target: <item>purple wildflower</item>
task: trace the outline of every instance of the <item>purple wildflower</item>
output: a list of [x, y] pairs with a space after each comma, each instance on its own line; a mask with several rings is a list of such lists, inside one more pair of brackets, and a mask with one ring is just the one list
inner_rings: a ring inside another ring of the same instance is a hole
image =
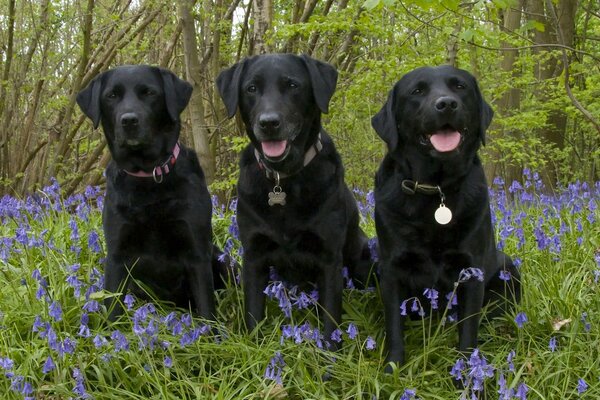
[[1, 368], [6, 371], [11, 371], [14, 367], [14, 361], [11, 359], [7, 357], [0, 357], [0, 368]]
[[376, 347], [376, 341], [370, 336], [368, 336], [366, 340], [365, 347], [368, 350], [374, 350]]
[[556, 350], [557, 346], [557, 340], [555, 336], [552, 336], [549, 341], [549, 348], [551, 352], [554, 352]]
[[416, 390], [410, 389], [405, 389], [405, 390], [400, 398], [400, 400], [411, 400], [415, 399], [416, 394]]
[[48, 356], [43, 366], [42, 367], [42, 373], [46, 374], [50, 372], [56, 368], [56, 366], [51, 356]]
[[173, 364], [172, 358], [168, 356], [165, 356], [163, 362], [164, 366], [167, 368], [171, 368]]
[[511, 277], [511, 276], [510, 272], [505, 270], [501, 270], [499, 274], [499, 278], [504, 281], [510, 281]]
[[406, 316], [407, 314], [406, 306], [407, 304], [407, 300], [405, 300], [401, 303], [400, 308], [401, 314], [402, 316]]
[[460, 357], [455, 363], [452, 368], [450, 372], [450, 374], [455, 380], [460, 381], [464, 381], [463, 378], [463, 372], [465, 369], [465, 365], [466, 367], [464, 360]]
[[578, 381], [577, 390], [579, 394], [581, 394], [585, 392], [588, 388], [588, 385], [583, 378], [579, 378]]
[[91, 230], [89, 234], [88, 235], [88, 246], [92, 252], [96, 253], [100, 253], [101, 251], [99, 236], [96, 230]]
[[358, 330], [356, 326], [352, 323], [350, 323], [348, 327], [346, 332], [347, 332], [350, 339], [352, 339], [352, 340], [356, 338], [358, 334]]
[[331, 340], [337, 343], [340, 343], [342, 340], [342, 332], [340, 329], [336, 329], [332, 332], [331, 336]]
[[130, 294], [126, 294], [123, 302], [128, 310], [131, 310], [133, 307], [135, 303], [135, 298], [134, 296]]
[[472, 391], [479, 391], [483, 390], [483, 384], [485, 379], [493, 376], [494, 367], [488, 364], [486, 358], [482, 355], [480, 355], [479, 350], [475, 349], [471, 355], [469, 359], [468, 364], [470, 368], [468, 375], [472, 383]]
[[581, 316], [581, 321], [584, 325], [584, 328], [585, 332], [590, 332], [591, 328], [591, 326], [590, 322], [587, 321], [588, 314], [587, 312], [583, 312]]
[[267, 379], [272, 380], [278, 383], [278, 384], [282, 384], [282, 370], [286, 365], [286, 364], [280, 352], [276, 352], [274, 356], [270, 360], [268, 365], [266, 369], [264, 377]]
[[439, 295], [438, 291], [432, 288], [426, 288], [423, 294], [426, 298], [430, 300], [432, 309], [434, 309], [434, 310], [438, 308], [438, 295]]
[[79, 368], [74, 368], [72, 375], [75, 380], [75, 385], [73, 389], [73, 393], [77, 395], [79, 399], [89, 399], [93, 397], [87, 393], [84, 382], [85, 377]]
[[477, 279], [478, 281], [483, 282], [484, 278], [484, 274], [482, 270], [478, 268], [471, 267], [463, 269], [462, 269], [459, 274], [458, 280], [459, 284], [470, 280], [473, 278]]
[[508, 355], [507, 357], [508, 369], [511, 372], [515, 372], [515, 367], [513, 362], [514, 356], [515, 358], [516, 352], [513, 350], [511, 350]]
[[123, 350], [128, 351], [129, 349], [129, 343], [127, 339], [119, 330], [115, 330], [111, 335], [111, 339], [113, 340], [114, 344], [115, 351], [119, 351]]
[[55, 301], [54, 301], [50, 304], [49, 308], [48, 313], [55, 321], [61, 321], [62, 319], [62, 309], [59, 303]]
[[525, 313], [523, 312], [521, 312], [517, 314], [515, 318], [515, 323], [517, 324], [518, 328], [522, 328], [524, 325], [524, 324], [528, 322], [528, 319]]
[[527, 393], [529, 390], [528, 386], [524, 383], [521, 382], [517, 387], [516, 394], [515, 392], [515, 397], [519, 400], [526, 400], [527, 398]]
[[102, 336], [98, 334], [94, 337], [93, 342], [94, 346], [97, 348], [99, 348], [108, 345], [108, 343], [107, 339]]

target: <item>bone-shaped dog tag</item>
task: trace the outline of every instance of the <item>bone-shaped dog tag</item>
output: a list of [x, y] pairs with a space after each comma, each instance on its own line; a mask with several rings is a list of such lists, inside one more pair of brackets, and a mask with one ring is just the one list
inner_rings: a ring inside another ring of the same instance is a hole
[[273, 191], [268, 193], [268, 202], [269, 206], [278, 205], [284, 206], [286, 203], [286, 193], [282, 191], [282, 188], [278, 185], [276, 185], [273, 189]]

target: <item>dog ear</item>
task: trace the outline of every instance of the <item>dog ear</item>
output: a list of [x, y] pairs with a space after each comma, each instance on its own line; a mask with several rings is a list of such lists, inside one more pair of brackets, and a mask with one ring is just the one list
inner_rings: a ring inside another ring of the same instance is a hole
[[185, 108], [189, 102], [193, 89], [192, 85], [176, 76], [173, 72], [162, 68], [159, 68], [163, 83], [163, 87], [165, 95], [165, 100], [168, 113], [172, 121], [178, 121], [181, 113]]
[[239, 89], [242, 75], [247, 59], [245, 59], [235, 64], [229, 68], [222, 71], [216, 79], [216, 84], [227, 111], [229, 118], [233, 117], [237, 111], [239, 99]]
[[328, 105], [336, 87], [338, 74], [336, 69], [331, 65], [313, 58], [304, 54], [301, 57], [308, 69], [314, 96], [316, 103], [320, 110], [324, 113], [328, 113]]
[[89, 83], [87, 87], [78, 93], [76, 99], [77, 103], [84, 114], [92, 120], [94, 129], [97, 128], [101, 119], [100, 99], [102, 84], [102, 78], [106, 72], [97, 76]]
[[396, 121], [394, 109], [395, 107], [395, 93], [396, 85], [389, 93], [387, 100], [381, 109], [371, 120], [371, 124], [377, 133], [386, 143], [389, 151], [393, 151], [396, 147], [398, 143], [398, 121]]
[[487, 129], [490, 125], [494, 114], [494, 112], [490, 105], [484, 100], [482, 95], [480, 93], [480, 131], [479, 133], [481, 142], [485, 147], [486, 141], [486, 137], [485, 139]]

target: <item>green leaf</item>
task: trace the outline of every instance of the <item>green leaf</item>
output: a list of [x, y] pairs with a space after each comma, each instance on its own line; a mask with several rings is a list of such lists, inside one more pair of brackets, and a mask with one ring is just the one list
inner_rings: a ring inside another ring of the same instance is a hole
[[380, 2], [380, 0], [365, 0], [363, 4], [363, 7], [368, 10], [371, 10], [378, 6]]

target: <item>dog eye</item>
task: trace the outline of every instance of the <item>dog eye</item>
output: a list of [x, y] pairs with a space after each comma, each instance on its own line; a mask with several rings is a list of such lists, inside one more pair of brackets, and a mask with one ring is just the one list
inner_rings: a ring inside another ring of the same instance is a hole
[[252, 93], [256, 92], [257, 90], [257, 89], [256, 85], [249, 85], [247, 88], [247, 92]]
[[112, 91], [106, 94], [106, 98], [111, 99], [115, 99], [117, 96], [116, 92]]
[[298, 85], [297, 84], [293, 82], [289, 82], [288, 85], [289, 88], [294, 89], [298, 88]]
[[148, 89], [144, 89], [142, 93], [143, 95], [148, 97], [153, 96], [157, 93], [154, 90], [147, 88]]
[[465, 89], [465, 85], [461, 83], [457, 83], [456, 85], [456, 89], [463, 90], [461, 89]]
[[423, 90], [419, 88], [414, 89], [411, 93], [413, 95], [418, 95], [423, 93]]

